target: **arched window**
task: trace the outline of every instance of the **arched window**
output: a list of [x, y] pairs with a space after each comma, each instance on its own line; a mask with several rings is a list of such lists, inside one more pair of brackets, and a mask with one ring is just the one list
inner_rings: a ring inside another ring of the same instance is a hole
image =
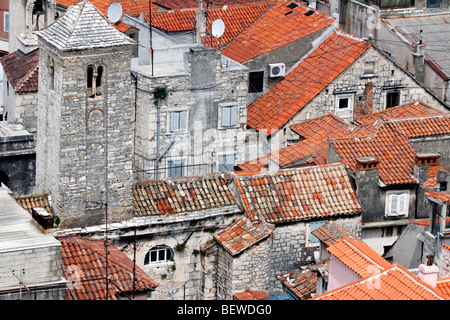
[[144, 263], [145, 265], [151, 263], [164, 262], [171, 261], [173, 257], [173, 253], [171, 249], [169, 247], [163, 246], [156, 246], [148, 251], [145, 257]]
[[55, 70], [54, 72], [54, 63], [53, 59], [49, 58], [49, 88], [52, 90], [54, 90]]
[[104, 71], [103, 66], [100, 66], [96, 68], [93, 66], [88, 66], [87, 71], [87, 91], [89, 98], [93, 98], [97, 96], [101, 96], [102, 94], [102, 78]]

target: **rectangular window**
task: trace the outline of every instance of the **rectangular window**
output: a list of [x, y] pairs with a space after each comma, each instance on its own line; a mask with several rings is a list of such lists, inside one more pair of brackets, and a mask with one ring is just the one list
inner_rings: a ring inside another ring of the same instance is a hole
[[4, 12], [4, 29], [2, 29], [6, 32], [9, 32], [9, 14], [8, 12]]
[[185, 111], [173, 111], [175, 112], [170, 112], [169, 119], [169, 128], [170, 132], [181, 131], [187, 130], [186, 129], [186, 116], [187, 112]]
[[397, 192], [388, 192], [387, 195], [387, 203], [386, 212], [387, 216], [404, 216], [408, 214], [408, 192], [406, 191], [401, 191]]
[[400, 104], [400, 91], [396, 90], [392, 91], [387, 91], [386, 94], [386, 109], [389, 108], [397, 106]]
[[337, 112], [342, 111], [351, 111], [353, 108], [353, 96], [349, 94], [341, 94], [336, 96]]
[[237, 125], [237, 113], [238, 109], [237, 106], [222, 106], [221, 109], [221, 126], [224, 127], [233, 127]]
[[427, 8], [440, 8], [441, 6], [441, 0], [427, 0]]
[[375, 73], [375, 63], [373, 62], [365, 62], [364, 65], [364, 75], [374, 75]]
[[168, 161], [168, 177], [183, 177], [184, 175], [184, 161]]
[[250, 72], [249, 75], [249, 87], [248, 92], [251, 93], [262, 92], [263, 90], [264, 76], [264, 71], [260, 71], [256, 72]]
[[443, 191], [447, 191], [447, 182], [445, 181], [443, 182], [439, 182], [438, 185], [438, 191], [442, 192]]
[[235, 156], [234, 154], [230, 154], [228, 155], [222, 155], [220, 158], [219, 167], [219, 171], [223, 171], [232, 170], [234, 169], [235, 161]]

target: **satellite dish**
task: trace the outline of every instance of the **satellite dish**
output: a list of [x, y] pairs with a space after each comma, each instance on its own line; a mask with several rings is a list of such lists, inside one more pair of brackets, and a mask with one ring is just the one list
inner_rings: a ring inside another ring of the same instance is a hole
[[107, 13], [107, 18], [113, 23], [115, 23], [121, 19], [123, 11], [121, 6], [120, 3], [116, 2], [117, 3], [112, 3], [109, 7]]
[[216, 19], [218, 20], [213, 21], [212, 26], [212, 35], [217, 38], [221, 37], [223, 34], [225, 30], [225, 26], [224, 22], [220, 19]]

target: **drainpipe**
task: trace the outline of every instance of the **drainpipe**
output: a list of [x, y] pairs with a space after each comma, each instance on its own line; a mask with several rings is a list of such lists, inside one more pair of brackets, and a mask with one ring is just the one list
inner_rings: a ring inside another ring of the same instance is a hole
[[436, 254], [436, 258], [439, 259], [439, 257], [440, 249], [439, 251], [440, 245], [440, 237], [444, 235], [445, 233], [450, 232], [450, 229], [446, 229], [445, 226], [446, 226], [447, 210], [447, 205], [448, 204], [444, 203], [441, 208], [441, 212], [440, 216], [441, 220], [440, 225], [440, 232], [437, 233], [437, 239]]
[[155, 178], [158, 179], [159, 177], [159, 171], [160, 151], [160, 103], [161, 99], [159, 97], [157, 100], [157, 135], [156, 140], [157, 138], [156, 153], [156, 163], [155, 165], [156, 169], [155, 174]]
[[448, 103], [447, 102], [448, 94], [449, 86], [450, 78], [446, 78], [444, 81], [444, 102]]

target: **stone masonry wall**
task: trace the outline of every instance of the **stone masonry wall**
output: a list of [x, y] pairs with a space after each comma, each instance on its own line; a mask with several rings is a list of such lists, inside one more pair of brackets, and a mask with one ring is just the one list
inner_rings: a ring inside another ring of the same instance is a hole
[[[40, 66], [37, 159], [37, 187], [39, 191], [51, 191], [54, 201], [54, 209], [61, 219], [61, 226], [93, 225], [101, 222], [105, 215], [105, 203], [108, 203], [109, 219], [117, 221], [129, 217], [132, 209], [131, 198], [132, 174], [134, 95], [130, 72], [131, 47], [112, 48], [88, 50], [84, 52], [57, 52], [49, 45], [42, 42], [40, 52]], [[94, 98], [88, 97], [87, 86], [87, 70], [89, 66], [103, 67], [101, 95]], [[49, 65], [53, 60], [55, 69], [54, 90], [49, 89]]]
[[[150, 179], [155, 177], [152, 171], [139, 175], [139, 170], [153, 170], [155, 166], [154, 159], [156, 154], [157, 138], [157, 107], [154, 103], [153, 91], [157, 87], [164, 87], [167, 91], [167, 98], [161, 101], [160, 112], [160, 150], [161, 154], [173, 141], [174, 143], [159, 164], [161, 171], [158, 178], [164, 178], [167, 173], [167, 160], [181, 160], [191, 167], [185, 169], [184, 175], [189, 176], [218, 171], [219, 157], [224, 154], [235, 154], [237, 164], [245, 153], [243, 148], [245, 136], [247, 87], [248, 73], [247, 69], [243, 67], [228, 68], [221, 66], [220, 53], [209, 48], [188, 53], [186, 57], [187, 66], [186, 73], [176, 75], [159, 77], [149, 77], [143, 74], [137, 74], [137, 89], [136, 156], [137, 180]], [[237, 126], [225, 129], [220, 127], [220, 108], [223, 104], [228, 105], [238, 105]], [[173, 111], [187, 111], [186, 122], [186, 130], [170, 133], [169, 128], [169, 114]], [[199, 67], [206, 65], [210, 68], [202, 74]]]

